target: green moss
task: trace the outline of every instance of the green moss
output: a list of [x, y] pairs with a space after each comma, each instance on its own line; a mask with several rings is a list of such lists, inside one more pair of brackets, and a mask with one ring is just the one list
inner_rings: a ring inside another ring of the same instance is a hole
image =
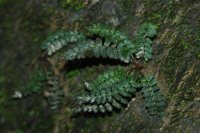
[[152, 19], [160, 19], [161, 18], [161, 14], [158, 14], [156, 13], [152, 15]]
[[31, 72], [31, 77], [29, 82], [27, 82], [27, 85], [21, 89], [23, 95], [26, 96], [31, 95], [35, 93], [41, 93], [43, 91], [45, 84], [46, 80], [46, 76], [44, 72], [40, 70], [33, 70], [32, 74]]
[[73, 9], [77, 11], [78, 11], [86, 7], [85, 2], [84, 4], [84, 0], [62, 0], [61, 3], [61, 7], [65, 8], [66, 9], [72, 8]]
[[0, 0], [0, 6], [3, 6], [7, 1], [8, 0]]
[[169, 52], [169, 56], [167, 56], [167, 58], [163, 65], [162, 66], [162, 70], [165, 74], [166, 75], [166, 79], [169, 85], [171, 85], [173, 82], [175, 78], [174, 73], [176, 73], [176, 69], [178, 65], [179, 66], [182, 62], [180, 61], [184, 59], [183, 58], [185, 51], [182, 46], [178, 45], [176, 45], [174, 44]]
[[17, 129], [8, 133], [26, 133], [21, 130], [21, 129]]
[[77, 69], [71, 71], [67, 73], [66, 73], [65, 77], [68, 79], [76, 77], [79, 73], [80, 71]]
[[184, 49], [188, 49], [190, 45], [189, 43], [184, 40], [181, 40], [180, 43], [181, 47], [182, 45]]

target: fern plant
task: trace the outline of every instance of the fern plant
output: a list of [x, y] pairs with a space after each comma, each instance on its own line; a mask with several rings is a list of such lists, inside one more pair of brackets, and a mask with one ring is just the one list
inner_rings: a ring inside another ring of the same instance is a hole
[[[119, 60], [126, 63], [126, 66], [113, 67], [113, 68], [101, 74], [93, 81], [89, 82], [85, 82], [84, 87], [85, 85], [86, 90], [83, 94], [77, 97], [77, 101], [79, 106], [73, 109], [75, 113], [79, 113], [84, 112], [102, 113], [111, 112], [117, 109], [121, 109], [128, 104], [135, 93], [141, 90], [144, 98], [146, 108], [150, 115], [156, 115], [160, 116], [164, 113], [165, 101], [164, 97], [161, 92], [154, 77], [150, 75], [146, 75], [143, 70], [142, 59], [149, 61], [152, 57], [153, 51], [152, 47], [153, 41], [157, 33], [155, 26], [149, 23], [145, 23], [140, 26], [134, 40], [129, 39], [127, 35], [120, 31], [114, 28], [97, 24], [90, 26], [86, 28], [86, 34], [76, 31], [72, 31], [58, 32], [48, 38], [43, 44], [42, 48], [46, 51], [48, 56], [58, 53], [60, 49], [64, 49], [66, 46], [66, 50], [63, 54], [62, 58], [68, 61], [74, 61], [79, 59], [88, 58], [107, 58], [112, 59]], [[52, 92], [60, 88], [58, 83], [52, 86]]]

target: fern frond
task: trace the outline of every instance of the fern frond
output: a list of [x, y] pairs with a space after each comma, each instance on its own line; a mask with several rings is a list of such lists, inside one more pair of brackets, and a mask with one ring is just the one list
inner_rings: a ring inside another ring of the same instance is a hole
[[[106, 88], [104, 88], [100, 91], [95, 91], [88, 94], [90, 95], [86, 95], [84, 96], [78, 97], [79, 102], [83, 105], [82, 111], [86, 112], [89, 110], [84, 110], [85, 105], [88, 106], [88, 105], [91, 106], [96, 105], [102, 114], [108, 111], [114, 111], [112, 110], [113, 108], [120, 109], [125, 103], [125, 105], [128, 104], [130, 96], [131, 98], [133, 93], [134, 94], [136, 92], [136, 88], [141, 86], [136, 84], [133, 86], [130, 80], [129, 82], [126, 81], [121, 81], [123, 82], [119, 82], [115, 85], [111, 85], [110, 87]], [[103, 107], [105, 111], [102, 111], [102, 109]]]
[[[88, 94], [84, 94], [84, 95], [77, 98], [79, 102], [79, 103], [84, 106], [77, 109], [76, 110], [76, 111], [83, 112], [95, 112], [93, 113], [99, 112], [104, 113], [113, 111], [114, 108], [119, 109], [121, 109], [122, 105], [124, 105], [128, 104], [130, 98], [136, 91], [136, 89], [141, 87], [141, 83], [136, 83], [132, 75], [127, 75], [123, 74], [115, 79], [114, 74], [119, 75], [113, 71], [110, 71], [99, 76], [96, 81], [95, 81], [90, 84], [88, 82], [89, 89], [90, 87]], [[109, 81], [106, 80], [109, 79]], [[91, 87], [96, 87], [94, 88]]]
[[81, 42], [74, 46], [74, 48], [70, 49], [65, 52], [64, 57], [67, 60], [71, 60], [84, 58], [89, 57], [97, 57], [95, 58], [101, 57], [105, 58], [118, 59], [122, 61], [127, 63], [130, 62], [132, 53], [130, 49], [127, 49], [120, 45], [120, 46], [116, 48], [111, 45], [112, 43], [108, 41], [103, 42], [102, 39], [98, 39], [95, 41], [88, 39], [88, 40]]
[[160, 89], [157, 87], [157, 83], [154, 77], [152, 76], [149, 76], [145, 77], [142, 81], [143, 85], [142, 92], [145, 99], [145, 101], [146, 107], [150, 115], [155, 115], [162, 116], [164, 112], [165, 103], [165, 99], [161, 92], [160, 93]]
[[48, 102], [50, 106], [51, 109], [55, 112], [56, 112], [61, 108], [64, 98], [64, 93], [60, 85], [60, 83], [58, 77], [54, 75], [50, 72], [48, 72], [47, 74], [47, 78], [48, 92], [49, 94], [48, 98]]
[[86, 38], [83, 34], [76, 31], [59, 31], [55, 33], [47, 38], [47, 40], [43, 42], [42, 47], [43, 50], [46, 50], [48, 55], [52, 55], [53, 54], [65, 46], [71, 43], [72, 43], [84, 40]]
[[121, 47], [117, 49], [123, 50], [120, 48], [128, 49], [132, 51], [132, 54], [135, 53], [135, 47], [132, 41], [122, 32], [116, 29], [109, 27], [97, 24], [94, 24], [94, 25], [87, 27], [87, 31], [91, 34], [97, 35], [101, 37], [102, 38], [106, 38], [104, 39], [111, 41], [109, 42], [113, 42], [118, 47]]
[[153, 37], [157, 34], [157, 30], [156, 32], [157, 27], [149, 23], [145, 23], [141, 25], [138, 32], [136, 36], [135, 44], [136, 48], [136, 57], [139, 58], [144, 58], [146, 62], [147, 61], [152, 58], [153, 51], [152, 47], [152, 43], [153, 43], [151, 39]]

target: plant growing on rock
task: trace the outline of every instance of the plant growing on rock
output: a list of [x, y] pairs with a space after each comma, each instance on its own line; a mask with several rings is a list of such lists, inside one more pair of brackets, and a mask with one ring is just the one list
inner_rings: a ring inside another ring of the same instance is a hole
[[152, 41], [153, 37], [157, 34], [156, 30], [156, 26], [149, 23], [143, 23], [140, 27], [137, 33], [134, 41], [132, 41], [128, 38], [126, 34], [116, 29], [98, 24], [90, 26], [86, 28], [87, 33], [85, 34], [81, 33], [77, 31], [64, 31], [58, 32], [49, 37], [43, 44], [42, 48], [46, 51], [47, 55], [50, 56], [55, 53], [64, 48], [64, 47], [68, 47], [64, 53], [63, 58], [67, 61], [72, 61], [85, 58], [106, 58], [118, 60], [127, 64], [124, 66], [113, 67], [113, 68], [99, 75], [96, 80], [89, 82], [85, 82], [85, 86], [86, 90], [83, 94], [77, 97], [77, 101], [81, 105], [73, 110], [76, 112], [91, 112], [96, 113], [100, 112], [102, 113], [111, 112], [117, 109], [121, 109], [125, 105], [129, 103], [131, 97], [137, 92], [141, 90], [145, 101], [145, 105], [150, 115], [162, 115], [164, 111], [165, 102], [164, 97], [161, 92], [154, 77], [150, 75], [146, 75], [146, 73], [143, 67], [139, 62], [141, 62], [143, 58], [146, 62], [153, 58], [152, 57], [153, 52], [152, 45]]
[[[152, 75], [148, 75], [143, 66], [142, 63], [149, 61], [152, 57], [153, 52], [152, 45], [153, 44], [152, 39], [157, 35], [156, 26], [149, 23], [143, 23], [139, 28], [134, 40], [130, 40], [126, 34], [114, 28], [97, 24], [87, 27], [85, 34], [77, 31], [59, 31], [48, 37], [48, 38], [42, 45], [42, 51], [43, 49], [48, 57], [58, 53], [62, 55], [61, 59], [68, 61], [76, 61], [81, 59], [96, 58], [110, 59], [117, 60], [119, 63], [122, 62], [126, 65], [121, 65], [113, 67], [99, 75], [97, 77], [94, 81], [88, 82], [86, 81], [84, 85], [86, 89], [84, 93], [76, 98], [79, 105], [72, 110], [76, 113], [101, 113], [112, 112], [121, 109], [129, 103], [131, 99], [137, 92], [141, 92], [144, 98], [145, 106], [148, 111], [150, 115], [155, 115], [162, 116], [164, 112], [165, 103], [165, 99], [157, 85], [157, 81]], [[50, 101], [53, 111], [60, 107], [63, 99], [63, 92], [60, 86], [58, 79], [52, 76], [52, 74], [47, 74], [48, 84], [51, 89], [53, 95], [55, 92], [56, 97], [51, 98]]]

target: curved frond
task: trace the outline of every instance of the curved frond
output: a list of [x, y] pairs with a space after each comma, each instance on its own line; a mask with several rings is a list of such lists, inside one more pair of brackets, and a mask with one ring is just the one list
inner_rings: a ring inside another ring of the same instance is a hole
[[[121, 109], [122, 105], [127, 105], [132, 95], [136, 93], [136, 89], [141, 87], [141, 83], [136, 83], [132, 75], [128, 75], [122, 72], [122, 73], [117, 73], [117, 69], [113, 71], [106, 72], [98, 76], [98, 77], [95, 81], [91, 83], [87, 83], [87, 87], [89, 91], [89, 93], [82, 95], [77, 98], [82, 107], [76, 109], [76, 111], [81, 112], [95, 112], [93, 113], [99, 112], [104, 113], [113, 111], [113, 109]], [[119, 74], [120, 76], [115, 78], [115, 74], [116, 76]]]
[[73, 48], [66, 51], [64, 55], [64, 58], [67, 60], [71, 60], [84, 58], [89, 57], [94, 57], [98, 58], [101, 57], [105, 58], [118, 59], [122, 61], [127, 63], [130, 62], [132, 54], [130, 49], [126, 49], [125, 47], [121, 46], [122, 47], [117, 47], [113, 46], [111, 42], [107, 41], [103, 42], [102, 39], [98, 39], [95, 41], [89, 39], [84, 41], [83, 41], [74, 46]]

